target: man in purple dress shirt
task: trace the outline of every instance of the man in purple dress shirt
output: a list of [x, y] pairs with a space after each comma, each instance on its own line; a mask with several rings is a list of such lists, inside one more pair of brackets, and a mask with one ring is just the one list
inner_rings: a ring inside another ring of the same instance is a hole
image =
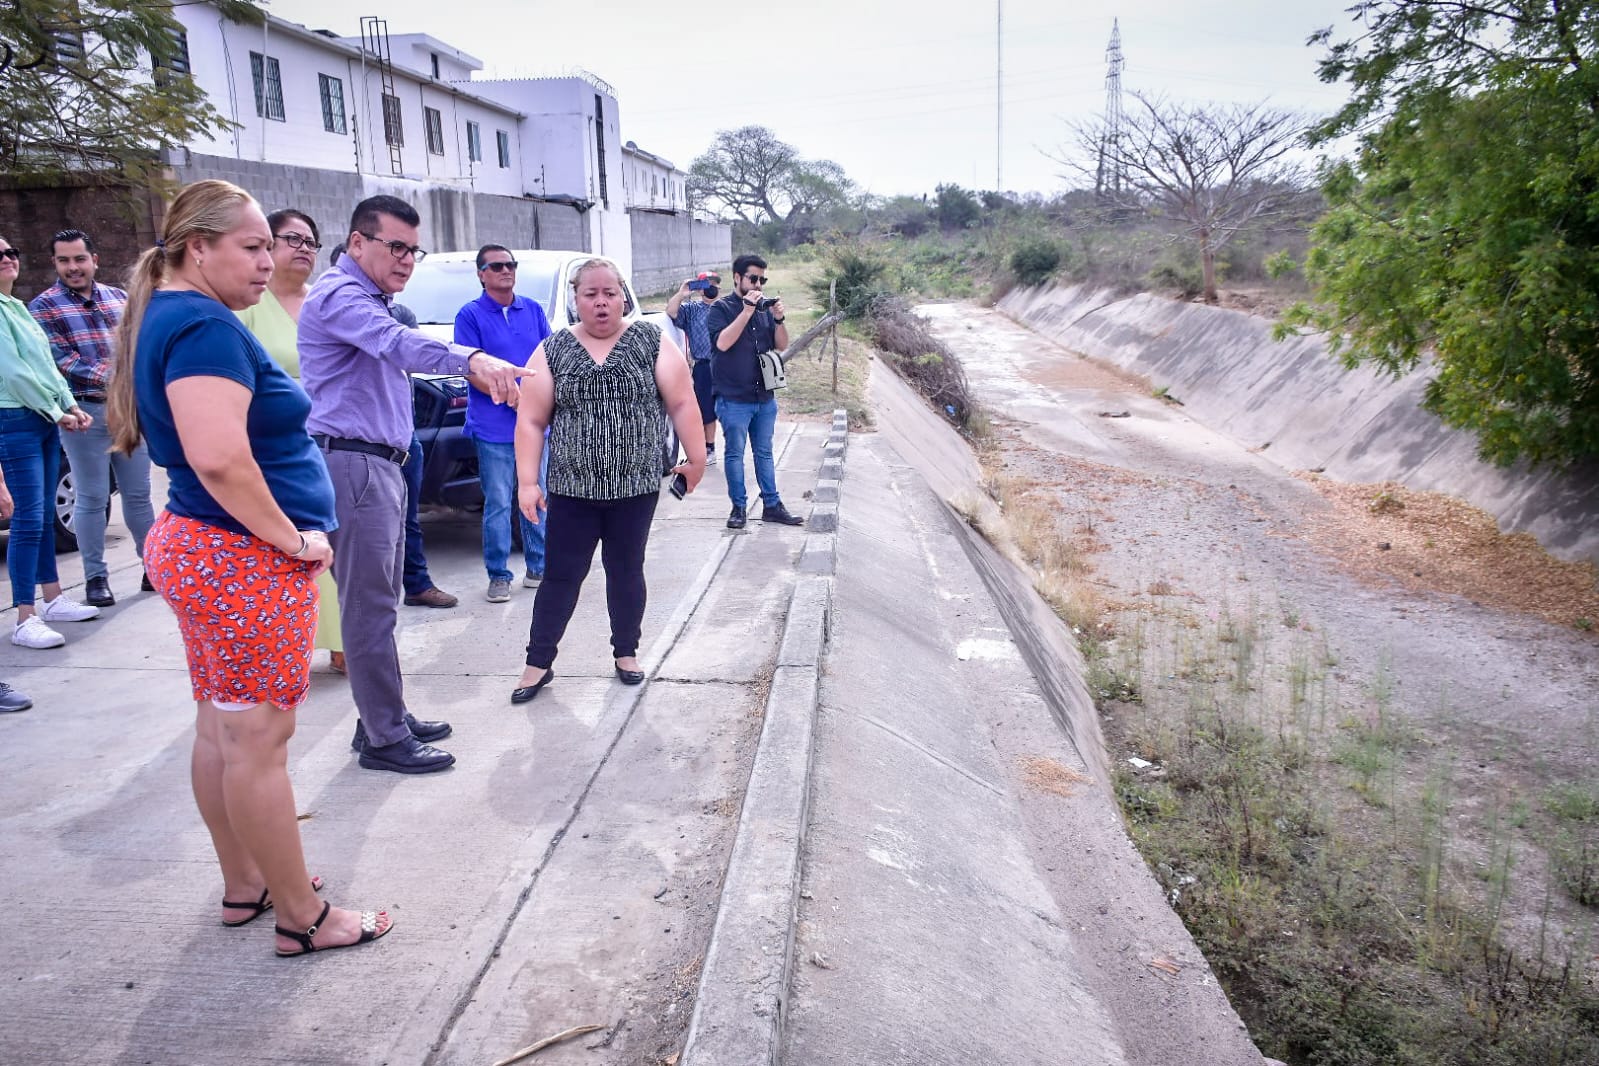
[[408, 372], [463, 374], [497, 402], [515, 403], [520, 368], [479, 350], [440, 341], [397, 323], [388, 312], [393, 295], [402, 291], [423, 251], [418, 246], [420, 217], [408, 203], [390, 195], [364, 199], [353, 212], [345, 254], [314, 283], [301, 311], [298, 334], [302, 383], [313, 404], [307, 427], [324, 450], [334, 489], [339, 528], [331, 534], [350, 684], [360, 717], [352, 744], [363, 768], [422, 774], [448, 768], [455, 757], [429, 744], [451, 733], [449, 723], [420, 721], [406, 710], [394, 633], [402, 590], [405, 496], [404, 465], [412, 436], [412, 393]]

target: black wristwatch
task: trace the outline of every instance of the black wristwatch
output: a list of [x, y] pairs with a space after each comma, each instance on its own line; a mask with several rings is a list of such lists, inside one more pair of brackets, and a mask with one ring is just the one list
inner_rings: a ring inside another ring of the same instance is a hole
[[774, 316], [773, 320], [775, 324], [783, 324], [786, 320], [786, 316], [783, 318], [778, 318]]

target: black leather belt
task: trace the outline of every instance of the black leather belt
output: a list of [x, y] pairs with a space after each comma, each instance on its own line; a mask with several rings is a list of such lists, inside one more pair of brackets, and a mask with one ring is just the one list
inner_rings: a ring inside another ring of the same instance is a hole
[[335, 450], [357, 452], [381, 457], [401, 466], [405, 465], [409, 458], [409, 451], [382, 444], [357, 439], [334, 437], [323, 434], [312, 434], [312, 438], [318, 446], [324, 450]]

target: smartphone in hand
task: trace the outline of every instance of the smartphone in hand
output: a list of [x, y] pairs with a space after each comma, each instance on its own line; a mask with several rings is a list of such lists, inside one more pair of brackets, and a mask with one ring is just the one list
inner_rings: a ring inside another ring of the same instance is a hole
[[687, 492], [688, 487], [685, 474], [677, 473], [672, 478], [669, 489], [670, 493], [676, 498], [680, 500], [684, 498]]

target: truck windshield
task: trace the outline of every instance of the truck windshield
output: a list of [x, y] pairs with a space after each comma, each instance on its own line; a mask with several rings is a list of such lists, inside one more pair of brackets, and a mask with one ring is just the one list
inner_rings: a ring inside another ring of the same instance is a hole
[[[458, 310], [482, 293], [473, 261], [423, 261], [415, 270], [406, 287], [394, 299], [410, 308], [422, 324], [453, 324]], [[522, 261], [519, 265], [515, 293], [537, 301], [549, 319], [556, 283], [554, 270]]]

